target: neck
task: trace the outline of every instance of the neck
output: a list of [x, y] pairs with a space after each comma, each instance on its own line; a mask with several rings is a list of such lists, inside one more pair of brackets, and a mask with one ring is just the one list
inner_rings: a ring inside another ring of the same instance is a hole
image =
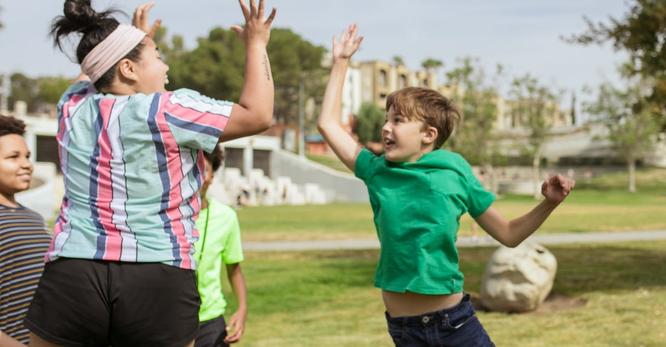
[[110, 87], [100, 91], [106, 94], [121, 95], [132, 95], [138, 93], [134, 89], [129, 86], [125, 84], [119, 83], [115, 83]]
[[208, 201], [207, 201], [205, 192], [202, 192], [201, 197], [202, 204], [201, 208], [204, 209], [206, 209], [208, 206]]
[[14, 194], [0, 193], [0, 204], [10, 207], [17, 207], [19, 206], [15, 199], [15, 198]]

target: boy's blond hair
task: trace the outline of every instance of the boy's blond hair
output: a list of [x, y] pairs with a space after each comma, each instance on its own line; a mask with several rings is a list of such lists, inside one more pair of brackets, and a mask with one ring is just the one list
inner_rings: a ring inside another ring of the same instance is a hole
[[421, 120], [428, 126], [432, 126], [438, 130], [438, 135], [434, 143], [434, 149], [441, 147], [453, 132], [456, 127], [462, 120], [462, 114], [452, 102], [437, 91], [431, 89], [418, 87], [408, 87], [395, 91], [389, 95], [386, 102], [386, 111], [393, 107], [395, 113], [399, 114], [411, 120]]

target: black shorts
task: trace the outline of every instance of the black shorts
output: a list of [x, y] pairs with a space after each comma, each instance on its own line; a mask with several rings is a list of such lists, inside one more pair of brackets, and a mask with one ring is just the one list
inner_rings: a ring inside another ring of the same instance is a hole
[[65, 258], [46, 264], [31, 306], [23, 324], [33, 333], [50, 342], [66, 346], [166, 346], [183, 347], [194, 339], [198, 328], [198, 311], [200, 302], [194, 271], [182, 269], [159, 263], [136, 263], [99, 261]]
[[197, 334], [194, 347], [229, 347], [229, 344], [225, 343], [224, 340], [227, 336], [226, 323], [223, 316], [202, 322], [200, 324], [199, 332]]

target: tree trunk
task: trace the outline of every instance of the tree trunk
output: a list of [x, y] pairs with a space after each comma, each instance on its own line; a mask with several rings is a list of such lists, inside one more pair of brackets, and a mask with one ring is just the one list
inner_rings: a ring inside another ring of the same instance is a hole
[[532, 169], [533, 191], [533, 195], [536, 200], [540, 199], [541, 195], [540, 182], [541, 184], [540, 177], [540, 160], [541, 158], [540, 153], [536, 153], [533, 158]]
[[636, 160], [632, 158], [629, 158], [627, 164], [628, 162], [628, 188], [629, 192], [634, 193], [636, 192], [636, 175], [635, 171], [636, 167]]

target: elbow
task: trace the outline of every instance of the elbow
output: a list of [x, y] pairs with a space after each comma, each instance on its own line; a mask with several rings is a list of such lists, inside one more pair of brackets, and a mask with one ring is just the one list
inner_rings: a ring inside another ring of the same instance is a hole
[[504, 246], [510, 248], [514, 248], [520, 245], [520, 244], [525, 240], [517, 237], [513, 237], [510, 235], [508, 235], [502, 238], [498, 238], [498, 241]]
[[504, 246], [510, 248], [514, 248], [521, 244], [521, 241], [515, 240], [497, 240]]
[[324, 134], [326, 130], [326, 127], [324, 123], [320, 122], [317, 123], [317, 128], [319, 132], [319, 133]]
[[259, 121], [257, 125], [259, 132], [262, 132], [268, 130], [273, 124], [273, 114], [272, 109], [271, 109], [262, 113], [260, 117], [259, 116]]
[[325, 121], [323, 121], [319, 120], [317, 124], [317, 128], [319, 132], [323, 135], [325, 135], [331, 131], [331, 130], [336, 124], [335, 122]]

